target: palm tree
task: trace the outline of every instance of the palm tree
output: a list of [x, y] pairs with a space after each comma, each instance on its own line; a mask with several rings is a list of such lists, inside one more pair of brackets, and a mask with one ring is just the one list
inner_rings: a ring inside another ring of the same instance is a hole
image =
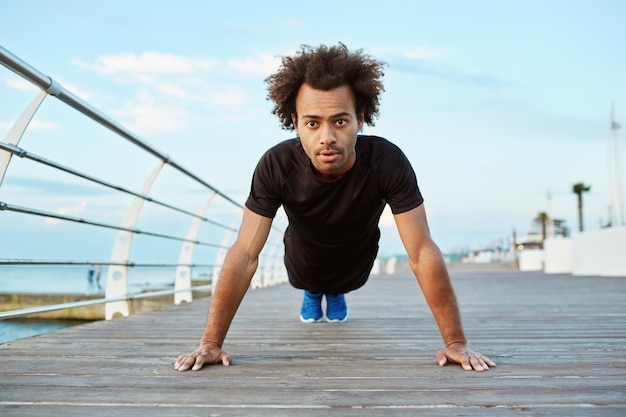
[[541, 225], [542, 235], [542, 242], [546, 240], [547, 234], [547, 223], [549, 219], [549, 215], [545, 212], [540, 212], [535, 220], [535, 221]]
[[583, 232], [583, 203], [582, 194], [589, 191], [592, 187], [590, 185], [588, 186], [581, 182], [582, 183], [577, 183], [573, 185], [573, 193], [577, 194], [578, 200], [578, 211], [579, 227], [579, 231]]

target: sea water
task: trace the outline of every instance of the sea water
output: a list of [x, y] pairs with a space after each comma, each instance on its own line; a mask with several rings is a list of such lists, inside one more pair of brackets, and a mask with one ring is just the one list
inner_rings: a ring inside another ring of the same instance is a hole
[[19, 318], [17, 319], [9, 319], [0, 321], [0, 344], [8, 342], [51, 332], [75, 325], [84, 324], [86, 321], [78, 320], [54, 320], [32, 319]]
[[[41, 294], [88, 294], [98, 293], [97, 289], [90, 288], [88, 281], [88, 267], [84, 265], [74, 266], [8, 265], [0, 265], [0, 293], [11, 294], [36, 293]], [[83, 323], [79, 320], [44, 320], [24, 318], [0, 320], [0, 343], [54, 331], [67, 327]], [[128, 271], [128, 294], [140, 293], [144, 290], [173, 288], [176, 269], [175, 267], [131, 267]], [[206, 279], [210, 271], [206, 269], [194, 269], [192, 275], [193, 279]], [[107, 276], [107, 266], [101, 270], [100, 284], [104, 292]]]

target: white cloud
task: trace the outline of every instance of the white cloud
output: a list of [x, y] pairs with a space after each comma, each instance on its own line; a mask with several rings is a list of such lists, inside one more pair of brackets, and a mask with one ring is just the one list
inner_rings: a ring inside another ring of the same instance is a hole
[[118, 74], [122, 73], [133, 74], [137, 77], [152, 74], [177, 74], [192, 73], [196, 71], [207, 71], [213, 69], [217, 64], [216, 60], [197, 59], [184, 57], [171, 54], [166, 54], [153, 51], [147, 51], [139, 55], [128, 53], [124, 54], [99, 56], [96, 64], [90, 64], [80, 60], [75, 60], [72, 62], [81, 67], [90, 69], [100, 74]]
[[131, 130], [141, 135], [156, 133], [163, 134], [179, 132], [188, 125], [192, 114], [207, 108], [219, 113], [221, 118], [239, 114], [231, 109], [248, 104], [252, 101], [252, 93], [240, 83], [234, 84], [232, 77], [266, 76], [275, 71], [280, 63], [280, 58], [264, 53], [246, 58], [223, 61], [212, 59], [198, 59], [150, 51], [139, 54], [129, 53], [101, 56], [93, 63], [75, 60], [74, 64], [107, 78], [109, 82], [125, 84], [126, 92], [135, 96], [119, 108], [108, 112]]
[[35, 89], [37, 89], [37, 87], [32, 84], [28, 81], [22, 78], [8, 78], [5, 82], [6, 85], [11, 88], [22, 91], [31, 91]]
[[188, 111], [181, 106], [174, 104], [165, 104], [161, 103], [157, 104], [149, 94], [145, 93], [140, 93], [136, 100], [127, 102], [122, 109], [112, 112], [113, 116], [118, 117], [123, 120], [127, 120], [126, 125], [133, 131], [141, 135], [146, 135], [156, 133], [173, 133], [182, 131], [188, 119]]
[[[81, 201], [81, 203], [77, 205], [69, 206], [64, 206], [57, 208], [54, 212], [60, 215], [75, 215], [81, 213], [85, 211], [87, 207], [86, 201]], [[53, 218], [45, 217], [45, 224], [49, 225], [53, 225], [57, 224], [61, 221], [57, 218]]]
[[255, 57], [251, 57], [243, 59], [235, 59], [228, 61], [228, 67], [231, 69], [241, 73], [259, 75], [264, 75], [268, 76], [273, 73], [278, 69], [282, 59], [280, 57], [268, 54], [260, 54]]
[[251, 99], [247, 91], [233, 86], [226, 86], [218, 90], [212, 91], [205, 97], [204, 101], [212, 107], [233, 106], [237, 106], [248, 103]]
[[168, 82], [162, 83], [157, 86], [157, 92], [174, 99], [182, 101], [186, 101], [202, 103], [208, 107], [215, 108], [238, 106], [250, 102], [251, 98], [248, 91], [239, 87], [222, 83], [218, 85], [209, 85], [201, 80], [197, 80], [193, 92], [173, 82]]
[[60, 127], [57, 123], [53, 122], [49, 122], [35, 119], [36, 120], [32, 120], [29, 124], [29, 130], [38, 131], [49, 131], [56, 130]]
[[184, 100], [188, 100], [193, 98], [192, 94], [191, 94], [183, 88], [175, 83], [171, 82], [162, 82], [157, 87], [158, 91], [168, 96], [179, 99]]
[[[44, 121], [35, 119], [29, 123], [28, 130], [35, 131], [51, 131], [59, 129], [59, 125], [57, 123], [53, 122]], [[13, 127], [14, 123], [12, 122], [6, 122], [0, 121], [0, 132], [9, 131]]]

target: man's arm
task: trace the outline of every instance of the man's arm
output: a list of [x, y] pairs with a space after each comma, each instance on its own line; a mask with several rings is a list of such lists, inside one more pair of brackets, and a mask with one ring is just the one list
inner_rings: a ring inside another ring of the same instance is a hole
[[219, 363], [229, 365], [232, 359], [226, 352], [222, 351], [222, 345], [235, 314], [248, 288], [258, 265], [258, 257], [267, 239], [273, 219], [258, 215], [246, 208], [244, 212], [242, 222], [236, 242], [227, 252], [214, 293], [212, 297], [206, 325], [198, 349], [188, 354], [180, 355], [177, 360], [174, 368], [179, 371], [185, 371], [189, 369], [198, 370], [205, 365]]
[[407, 252], [411, 269], [415, 275], [436, 321], [445, 344], [446, 348], [437, 352], [437, 360], [440, 366], [445, 365], [448, 361], [460, 363], [464, 369], [481, 371], [486, 370], [496, 365], [491, 360], [477, 352], [473, 351], [467, 347], [467, 340], [464, 333], [456, 297], [448, 275], [444, 260], [439, 249], [431, 238], [427, 222], [424, 206], [423, 204], [414, 209], [394, 216], [399, 233]]

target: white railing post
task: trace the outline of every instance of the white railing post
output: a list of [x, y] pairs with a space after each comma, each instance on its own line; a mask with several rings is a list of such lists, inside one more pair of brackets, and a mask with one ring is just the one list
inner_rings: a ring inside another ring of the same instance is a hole
[[[31, 102], [17, 120], [5, 137], [4, 143], [11, 145], [17, 146], [34, 115], [45, 98], [48, 94], [45, 90], [41, 90], [38, 94]], [[10, 152], [0, 153], [0, 185], [1, 185], [5, 174], [13, 154]]]
[[[112, 265], [108, 268], [106, 284], [106, 298], [126, 297], [128, 294], [128, 265]], [[111, 257], [111, 263], [128, 263], [132, 240], [134, 233], [130, 231], [123, 230], [118, 232]], [[107, 303], [105, 306], [105, 319], [110, 320], [118, 316], [129, 316], [129, 302], [126, 300]], [[136, 225], [142, 207], [145, 200], [140, 197], [136, 197], [133, 201], [126, 215], [123, 226], [130, 229], [134, 229]], [[141, 191], [142, 195], [147, 195], [150, 189], [160, 172], [166, 161], [159, 161], [159, 164], [145, 182]]]
[[[190, 264], [192, 264], [194, 244], [192, 242], [196, 240], [202, 220], [210, 204], [216, 194], [214, 191], [206, 201], [198, 213], [198, 217], [194, 219], [188, 231], [186, 238], [187, 242], [183, 243], [179, 257], [175, 280], [175, 290], [179, 290], [187, 288], [191, 288], [191, 278], [192, 270]], [[192, 292], [190, 291], [176, 292], [174, 296], [174, 301], [177, 305], [183, 302], [192, 302]]]

